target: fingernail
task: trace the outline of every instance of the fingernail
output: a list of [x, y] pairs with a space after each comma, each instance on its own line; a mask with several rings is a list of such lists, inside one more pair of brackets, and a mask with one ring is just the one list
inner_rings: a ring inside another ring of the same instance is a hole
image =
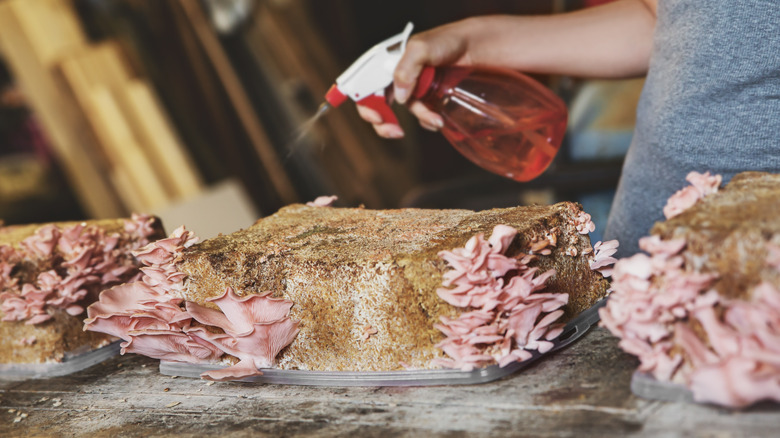
[[407, 100], [409, 95], [409, 91], [407, 89], [403, 88], [396, 88], [394, 91], [394, 95], [397, 102], [404, 104]]
[[399, 139], [397, 138], [402, 138], [404, 135], [403, 131], [399, 126], [395, 125], [391, 125], [386, 128], [386, 133], [388, 138]]
[[435, 132], [440, 130], [443, 126], [443, 119], [436, 117], [431, 117], [420, 121], [420, 124], [424, 129]]

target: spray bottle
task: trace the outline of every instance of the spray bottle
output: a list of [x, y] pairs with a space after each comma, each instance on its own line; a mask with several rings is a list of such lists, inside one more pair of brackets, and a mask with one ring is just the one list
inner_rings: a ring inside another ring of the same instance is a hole
[[[528, 181], [537, 177], [550, 165], [560, 147], [566, 129], [567, 108], [560, 98], [535, 80], [517, 71], [497, 68], [448, 66], [444, 67], [425, 66], [412, 96], [442, 117], [444, 122], [441, 132], [461, 154], [484, 169], [517, 181]], [[393, 78], [393, 73], [405, 49], [413, 26], [409, 22], [403, 32], [376, 45], [365, 53], [337, 78], [335, 83], [326, 94], [325, 99], [330, 106], [337, 107], [348, 99], [377, 111], [386, 123], [398, 123], [387, 97]]]

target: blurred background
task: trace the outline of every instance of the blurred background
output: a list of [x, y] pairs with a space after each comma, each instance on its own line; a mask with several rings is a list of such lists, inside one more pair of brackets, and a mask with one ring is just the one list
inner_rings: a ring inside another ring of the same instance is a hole
[[642, 80], [584, 81], [577, 78], [534, 76], [563, 98], [569, 108], [569, 129], [562, 148], [549, 170], [535, 181], [519, 183], [490, 174], [461, 157], [440, 134], [423, 130], [406, 110], [396, 109], [407, 135], [403, 140], [382, 140], [359, 118], [353, 105], [345, 105], [308, 124], [335, 78], [363, 52], [413, 22], [417, 32], [469, 16], [488, 14], [549, 14], [591, 7], [604, 0], [482, 0], [400, 0], [388, 1], [335, 0], [0, 0], [0, 219], [7, 224], [126, 216], [133, 212], [158, 214], [169, 232], [183, 223], [203, 238], [238, 230], [290, 203], [310, 201], [321, 195], [339, 195], [337, 206], [455, 208], [482, 209], [567, 200], [581, 202], [599, 227], [591, 239], [599, 241], [630, 138]]

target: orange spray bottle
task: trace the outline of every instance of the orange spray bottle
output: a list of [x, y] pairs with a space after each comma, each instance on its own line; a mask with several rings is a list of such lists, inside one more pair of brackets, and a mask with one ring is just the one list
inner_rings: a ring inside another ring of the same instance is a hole
[[[562, 100], [534, 79], [514, 70], [495, 68], [446, 66], [424, 68], [419, 78], [413, 96], [444, 119], [442, 134], [464, 156], [486, 170], [517, 181], [528, 181], [538, 176], [550, 165], [561, 145], [566, 128], [568, 112]], [[411, 22], [403, 32], [375, 46], [363, 55], [339, 77], [326, 95], [326, 102], [335, 108], [349, 98], [378, 112], [385, 122], [398, 123], [386, 96], [392, 81], [392, 74], [403, 52], [412, 28]]]

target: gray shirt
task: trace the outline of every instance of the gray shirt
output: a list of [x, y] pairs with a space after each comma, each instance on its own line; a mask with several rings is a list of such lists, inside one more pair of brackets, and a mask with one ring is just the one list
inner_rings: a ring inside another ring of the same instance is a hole
[[624, 257], [638, 252], [638, 239], [648, 234], [655, 221], [663, 220], [662, 208], [673, 193], [687, 185], [684, 177], [692, 170], [724, 175], [724, 183], [737, 173], [747, 170], [780, 172], [780, 0], [659, 0], [657, 21], [649, 70], [637, 111], [637, 124], [605, 232], [605, 239], [619, 239], [620, 246], [619, 256]]

